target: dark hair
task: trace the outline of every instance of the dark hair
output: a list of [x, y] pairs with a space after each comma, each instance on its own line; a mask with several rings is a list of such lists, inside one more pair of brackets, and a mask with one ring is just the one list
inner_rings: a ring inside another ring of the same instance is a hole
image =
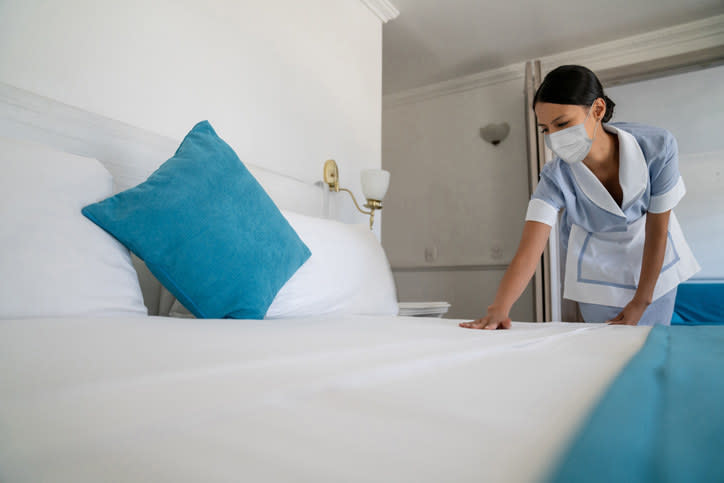
[[565, 104], [585, 106], [591, 106], [596, 99], [603, 98], [606, 105], [606, 110], [602, 122], [608, 122], [613, 115], [615, 104], [611, 99], [604, 94], [602, 85], [595, 73], [585, 67], [577, 65], [562, 65], [548, 73], [537, 90], [533, 100], [533, 109], [538, 101], [559, 104]]

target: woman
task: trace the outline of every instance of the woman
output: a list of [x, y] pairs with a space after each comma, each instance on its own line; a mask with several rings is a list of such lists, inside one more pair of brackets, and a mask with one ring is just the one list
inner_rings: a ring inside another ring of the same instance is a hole
[[561, 209], [561, 242], [565, 255], [564, 298], [578, 301], [584, 321], [634, 325], [670, 324], [678, 284], [700, 270], [685, 240], [672, 210], [686, 192], [679, 173], [677, 144], [673, 135], [664, 129], [633, 123], [609, 123], [615, 103], [605, 96], [600, 82], [593, 72], [583, 66], [560, 66], [547, 75], [533, 98], [533, 108], [546, 144], [557, 157], [542, 168], [539, 183], [530, 201], [520, 245], [485, 316], [472, 322], [461, 323], [460, 327], [482, 329], [510, 328], [509, 310], [531, 279]]

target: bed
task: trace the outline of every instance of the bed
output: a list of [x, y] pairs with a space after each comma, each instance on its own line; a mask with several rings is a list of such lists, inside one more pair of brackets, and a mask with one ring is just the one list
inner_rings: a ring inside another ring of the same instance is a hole
[[[723, 447], [724, 422], [719, 408], [724, 401], [717, 371], [724, 367], [720, 327], [661, 329], [563, 323], [515, 323], [510, 331], [474, 331], [459, 329], [457, 320], [366, 314], [357, 301], [347, 313], [280, 313], [273, 321], [166, 317], [175, 300], [136, 258], [134, 264], [149, 316], [79, 315], [12, 316], [0, 321], [0, 480], [4, 482], [187, 481], [518, 481], [650, 481], [693, 475], [693, 481], [716, 481], [724, 472], [717, 456]], [[116, 192], [144, 180], [175, 148], [178, 143], [8, 86], [0, 86], [0, 127], [4, 136], [98, 159], [111, 171]], [[335, 218], [335, 200], [318, 185], [250, 166], [251, 171], [278, 206], [323, 219]], [[699, 432], [688, 433], [680, 428], [692, 420], [681, 417], [681, 394], [697, 396], [694, 417]], [[685, 446], [688, 466], [661, 466], [662, 456], [676, 462], [676, 442]], [[621, 409], [632, 390], [642, 405], [630, 411]], [[646, 410], [662, 402], [677, 402], [655, 411]], [[3, 278], [16, 275], [3, 266]]]

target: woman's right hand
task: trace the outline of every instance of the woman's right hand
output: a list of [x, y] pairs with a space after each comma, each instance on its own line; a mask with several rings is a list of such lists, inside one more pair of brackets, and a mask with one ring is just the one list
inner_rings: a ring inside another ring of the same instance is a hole
[[504, 275], [492, 304], [488, 306], [486, 316], [471, 322], [460, 323], [459, 326], [465, 328], [494, 330], [495, 329], [509, 329], [511, 325], [511, 320], [508, 315], [511, 308], [515, 302], [519, 298], [535, 271], [545, 247], [552, 227], [544, 223], [526, 220], [518, 249]]
[[499, 313], [489, 310], [487, 315], [485, 317], [469, 322], [460, 323], [459, 326], [464, 328], [492, 330], [499, 329], [509, 329], [511, 326], [511, 320], [507, 314]]

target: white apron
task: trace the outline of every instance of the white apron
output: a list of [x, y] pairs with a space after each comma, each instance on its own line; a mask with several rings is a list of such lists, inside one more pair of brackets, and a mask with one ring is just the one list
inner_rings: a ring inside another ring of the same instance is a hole
[[[590, 233], [578, 225], [572, 224], [569, 238], [564, 283], [564, 298], [580, 302], [621, 307], [626, 306], [634, 296], [639, 280], [644, 250], [646, 214], [630, 224], [625, 232]], [[693, 276], [700, 268], [685, 240], [677, 219], [671, 211], [665, 257], [655, 288], [653, 296], [654, 301], [674, 288], [681, 282]]]

